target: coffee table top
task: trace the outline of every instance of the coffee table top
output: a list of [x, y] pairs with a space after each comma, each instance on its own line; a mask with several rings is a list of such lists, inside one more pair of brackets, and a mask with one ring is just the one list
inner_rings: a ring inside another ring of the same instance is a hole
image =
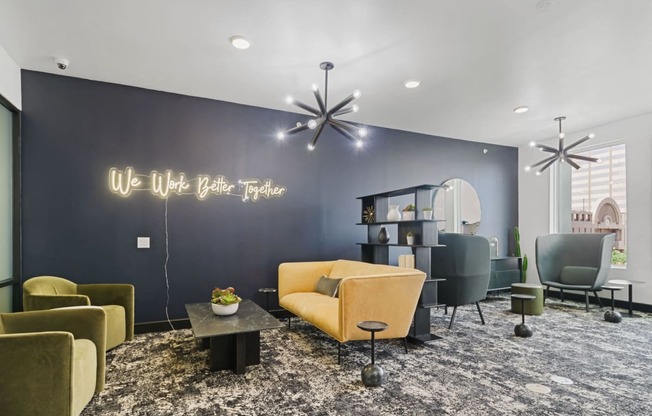
[[213, 313], [210, 302], [189, 304], [185, 305], [190, 321], [193, 332], [196, 338], [205, 338], [217, 336], [260, 331], [260, 330], [278, 328], [284, 326], [280, 321], [249, 299], [245, 299], [240, 302], [238, 310], [235, 314], [227, 316], [218, 316]]

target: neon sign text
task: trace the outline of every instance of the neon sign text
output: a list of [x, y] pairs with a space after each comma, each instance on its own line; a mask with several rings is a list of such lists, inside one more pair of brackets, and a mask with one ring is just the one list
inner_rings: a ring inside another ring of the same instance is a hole
[[190, 180], [184, 172], [176, 174], [169, 169], [162, 173], [155, 170], [146, 175], [137, 173], [133, 167], [128, 167], [123, 170], [112, 167], [108, 175], [110, 191], [124, 197], [129, 197], [133, 192], [146, 191], [163, 199], [167, 199], [171, 195], [189, 195], [193, 194], [200, 200], [204, 200], [210, 196], [237, 196], [244, 202], [250, 201], [257, 202], [262, 198], [266, 199], [282, 197], [287, 191], [286, 187], [277, 185], [270, 179], [245, 179], [231, 182], [222, 175], [212, 177], [203, 173]]

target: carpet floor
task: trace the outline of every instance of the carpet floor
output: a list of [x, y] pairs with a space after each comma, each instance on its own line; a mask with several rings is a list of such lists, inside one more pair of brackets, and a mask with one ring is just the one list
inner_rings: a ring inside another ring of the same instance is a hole
[[369, 342], [346, 343], [343, 347], [342, 365], [337, 365], [337, 343], [305, 322], [293, 318], [292, 329], [283, 328], [261, 332], [261, 364], [248, 367], [245, 375], [237, 375], [230, 371], [208, 372], [208, 350], [202, 350], [189, 329], [139, 335], [107, 354], [107, 387], [89, 403], [82, 415], [375, 415], [652, 415], [652, 315], [646, 314], [639, 318], [625, 318], [618, 324], [604, 322], [602, 312], [594, 305], [588, 314], [581, 303], [548, 300], [544, 315], [525, 317], [535, 331], [532, 338], [518, 338], [513, 335], [514, 324], [520, 323], [520, 316], [510, 312], [510, 300], [505, 297], [492, 297], [481, 303], [487, 325], [481, 325], [474, 304], [458, 308], [453, 330], [447, 330], [449, 316], [433, 310], [432, 332], [443, 338], [423, 345], [410, 345], [406, 355], [401, 339], [377, 341], [376, 360], [385, 370], [386, 380], [382, 387], [367, 388], [362, 384], [360, 371], [369, 360]]

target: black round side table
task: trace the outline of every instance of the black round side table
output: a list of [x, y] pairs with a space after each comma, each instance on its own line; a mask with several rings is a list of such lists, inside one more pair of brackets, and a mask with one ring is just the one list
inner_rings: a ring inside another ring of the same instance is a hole
[[614, 292], [624, 288], [620, 286], [602, 286], [602, 289], [611, 291], [611, 310], [605, 312], [604, 316], [604, 320], [608, 322], [616, 323], [620, 323], [622, 320], [622, 316], [619, 312], [615, 311], [615, 307]]
[[266, 311], [270, 312], [269, 311], [269, 294], [272, 293], [276, 293], [277, 291], [277, 289], [273, 288], [261, 288], [257, 291], [259, 291], [259, 293], [264, 293], [266, 296]]
[[531, 337], [533, 334], [533, 329], [529, 325], [525, 324], [525, 314], [524, 301], [531, 301], [537, 298], [533, 295], [521, 294], [512, 294], [511, 297], [512, 299], [516, 299], [521, 301], [522, 322], [514, 327], [514, 331], [516, 336], [523, 337]]
[[371, 333], [371, 363], [366, 365], [362, 370], [362, 380], [365, 386], [370, 387], [377, 387], [383, 384], [385, 377], [384, 371], [380, 366], [375, 364], [375, 333], [380, 332], [388, 328], [387, 323], [376, 321], [362, 321], [357, 324], [357, 327], [363, 330]]

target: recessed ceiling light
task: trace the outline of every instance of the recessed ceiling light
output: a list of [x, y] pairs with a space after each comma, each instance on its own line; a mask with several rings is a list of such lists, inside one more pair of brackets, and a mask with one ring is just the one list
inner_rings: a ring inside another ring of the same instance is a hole
[[238, 49], [248, 49], [250, 46], [250, 42], [242, 36], [233, 36], [229, 39], [232, 45], [232, 46]]
[[524, 113], [530, 110], [529, 109], [527, 106], [521, 106], [516, 108], [513, 111], [518, 114]]
[[418, 87], [420, 85], [420, 81], [418, 80], [407, 80], [404, 85], [405, 85], [405, 87], [410, 89]]

